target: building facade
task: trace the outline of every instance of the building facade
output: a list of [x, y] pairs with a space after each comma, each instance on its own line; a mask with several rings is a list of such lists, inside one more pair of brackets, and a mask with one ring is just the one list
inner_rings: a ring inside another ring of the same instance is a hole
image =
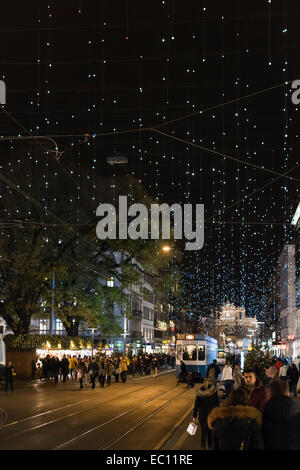
[[219, 347], [228, 347], [232, 352], [235, 350], [242, 350], [253, 344], [257, 344], [258, 342], [259, 326], [256, 317], [247, 317], [245, 313], [245, 308], [241, 307], [236, 307], [229, 302], [221, 307], [219, 318], [217, 322], [218, 341]]

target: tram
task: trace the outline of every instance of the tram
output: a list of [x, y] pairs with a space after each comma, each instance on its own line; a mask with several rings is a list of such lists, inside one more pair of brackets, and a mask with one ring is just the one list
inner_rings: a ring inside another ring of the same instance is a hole
[[176, 376], [179, 377], [180, 371], [180, 361], [184, 362], [188, 372], [192, 372], [193, 377], [197, 378], [205, 377], [207, 371], [208, 365], [212, 363], [214, 359], [217, 359], [218, 347], [217, 340], [207, 335], [195, 334], [178, 334], [176, 344]]

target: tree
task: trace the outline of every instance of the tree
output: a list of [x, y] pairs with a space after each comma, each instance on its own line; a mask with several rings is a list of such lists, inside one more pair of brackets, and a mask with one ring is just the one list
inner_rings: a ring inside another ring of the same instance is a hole
[[[128, 194], [131, 202], [142, 202], [148, 206], [153, 202], [140, 183], [131, 177], [123, 177], [119, 181], [97, 177], [93, 190], [96, 196], [90, 197], [91, 188], [84, 178], [84, 169], [79, 174], [72, 157], [68, 162], [70, 173], [76, 173], [76, 178], [58, 170], [58, 164], [55, 159], [51, 159], [37, 146], [32, 145], [29, 152], [24, 153], [24, 147], [16, 149], [11, 156], [13, 164], [22, 160], [22, 171], [12, 176], [8, 170], [7, 180], [10, 190], [7, 197], [0, 200], [0, 210], [9, 217], [4, 226], [5, 234], [0, 241], [1, 256], [0, 261], [1, 276], [0, 281], [0, 314], [15, 334], [28, 333], [32, 316], [46, 314], [50, 308], [53, 294], [51, 283], [53, 272], [55, 273], [56, 285], [54, 298], [56, 309], [65, 326], [68, 334], [76, 334], [81, 321], [98, 326], [104, 331], [120, 331], [109, 306], [113, 302], [126, 303], [126, 313], [130, 314], [128, 306], [130, 301], [124, 299], [122, 289], [134, 283], [141, 283], [142, 273], [137, 271], [134, 265], [134, 259], [142, 264], [144, 270], [154, 277], [159, 277], [159, 269], [168, 264], [170, 258], [161, 256], [161, 240], [99, 240], [96, 236], [96, 225], [95, 214], [98, 202], [114, 202], [116, 194]], [[122, 287], [105, 289], [101, 284], [112, 277], [118, 278]], [[117, 251], [123, 253], [121, 261], [117, 261], [114, 255]], [[17, 222], [10, 214], [19, 213]], [[26, 177], [35, 183], [27, 185]], [[52, 176], [45, 182], [46, 173]]]
[[265, 370], [271, 366], [272, 362], [272, 354], [268, 351], [262, 351], [257, 347], [253, 346], [251, 351], [247, 353], [244, 364], [244, 372], [248, 369], [252, 369], [256, 371], [257, 376], [264, 382], [265, 376]]

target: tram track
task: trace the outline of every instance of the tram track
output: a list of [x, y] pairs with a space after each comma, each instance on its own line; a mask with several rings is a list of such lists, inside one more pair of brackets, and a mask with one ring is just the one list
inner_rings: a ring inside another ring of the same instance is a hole
[[[153, 398], [144, 401], [135, 406], [104, 422], [84, 432], [65, 442], [55, 447], [53, 450], [59, 450], [66, 447], [71, 444], [83, 438], [89, 434], [104, 427], [105, 426], [140, 408], [150, 403], [168, 393], [176, 388], [175, 386], [170, 389], [170, 388], [164, 392], [157, 395]], [[176, 397], [171, 400], [173, 401], [177, 398], [177, 394]], [[180, 395], [185, 392], [181, 392]]]
[[161, 411], [163, 410], [172, 403], [180, 396], [184, 395], [187, 391], [186, 389], [185, 391], [181, 392], [153, 411], [147, 416], [142, 419], [137, 423], [133, 426], [132, 426], [125, 432], [124, 432], [115, 438], [105, 443], [104, 445], [97, 449], [98, 450], [105, 450], [109, 448], [114, 444], [118, 442], [123, 439], [130, 433], [134, 431], [140, 427], [145, 423], [155, 416]]
[[[53, 410], [48, 410], [42, 413], [35, 415], [16, 421], [6, 424], [0, 427], [0, 431], [5, 429], [14, 425], [20, 424], [24, 422], [32, 419], [36, 419], [51, 413], [55, 413], [61, 410], [74, 406], [83, 404], [92, 401], [92, 406], [94, 406], [95, 397], [94, 397], [87, 400], [83, 400], [78, 402], [60, 407]], [[73, 413], [65, 415], [61, 417], [55, 419], [18, 432], [10, 436], [1, 437], [1, 440], [4, 441], [12, 439], [26, 433], [46, 426], [62, 420], [67, 418], [89, 410], [91, 408], [87, 407], [79, 410]], [[142, 390], [148, 388], [148, 384], [147, 386], [140, 387], [132, 391], [128, 391], [116, 396], [116, 399], [118, 399], [125, 396], [129, 396]], [[102, 405], [111, 402], [111, 398], [100, 403]]]

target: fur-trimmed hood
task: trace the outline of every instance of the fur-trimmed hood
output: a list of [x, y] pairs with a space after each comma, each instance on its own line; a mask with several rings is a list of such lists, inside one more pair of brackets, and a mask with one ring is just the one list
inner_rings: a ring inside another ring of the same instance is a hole
[[211, 396], [217, 392], [217, 391], [216, 387], [212, 385], [212, 386], [208, 388], [204, 388], [204, 385], [202, 384], [201, 383], [200, 387], [197, 392], [197, 396], [202, 397], [207, 397]]
[[208, 416], [207, 420], [209, 428], [213, 430], [213, 424], [217, 419], [234, 418], [239, 418], [243, 419], [246, 418], [255, 419], [260, 428], [262, 424], [262, 415], [260, 411], [254, 407], [250, 406], [236, 405], [231, 405], [229, 406], [220, 406], [213, 409]]

